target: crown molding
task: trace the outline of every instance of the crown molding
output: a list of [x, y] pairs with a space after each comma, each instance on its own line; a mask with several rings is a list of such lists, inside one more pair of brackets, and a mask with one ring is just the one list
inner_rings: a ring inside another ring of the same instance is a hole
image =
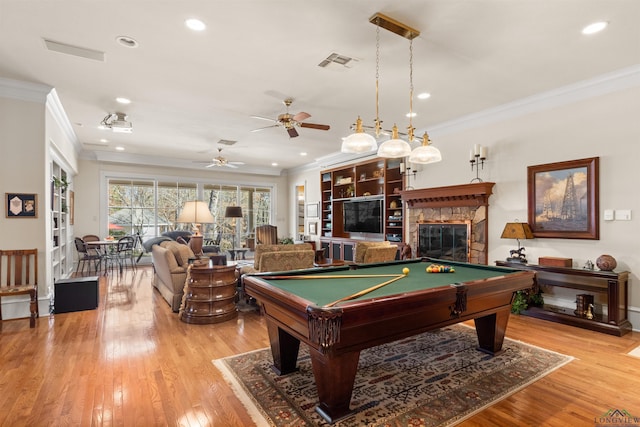
[[467, 115], [426, 128], [415, 132], [420, 133], [428, 130], [430, 136], [434, 136], [450, 134], [522, 116], [536, 112], [547, 110], [599, 96], [633, 87], [640, 86], [640, 64], [618, 70], [592, 78], [528, 97], [492, 108]]
[[72, 144], [77, 155], [82, 151], [82, 147], [60, 100], [54, 87], [47, 96], [46, 106], [55, 121], [66, 137]]
[[46, 103], [48, 94], [50, 93], [53, 88], [47, 85], [21, 81], [0, 77], [0, 97], [31, 102]]

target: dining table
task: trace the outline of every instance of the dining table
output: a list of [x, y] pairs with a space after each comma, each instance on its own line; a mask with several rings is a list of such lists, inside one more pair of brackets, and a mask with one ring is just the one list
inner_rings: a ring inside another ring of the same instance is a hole
[[105, 240], [90, 241], [86, 243], [88, 248], [96, 250], [100, 256], [101, 260], [100, 262], [104, 265], [103, 270], [105, 274], [108, 272], [108, 267], [110, 263], [111, 259], [111, 255], [114, 249], [118, 244], [118, 239], [103, 239]]

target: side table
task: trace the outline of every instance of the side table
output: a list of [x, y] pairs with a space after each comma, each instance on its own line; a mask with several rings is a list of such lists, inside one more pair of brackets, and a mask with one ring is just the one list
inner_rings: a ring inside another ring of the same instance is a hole
[[206, 324], [222, 322], [237, 317], [236, 297], [237, 293], [236, 285], [237, 281], [235, 266], [209, 266], [209, 264], [199, 265], [195, 264], [190, 267], [185, 284], [183, 298], [180, 310], [180, 319], [185, 322], [196, 324]]

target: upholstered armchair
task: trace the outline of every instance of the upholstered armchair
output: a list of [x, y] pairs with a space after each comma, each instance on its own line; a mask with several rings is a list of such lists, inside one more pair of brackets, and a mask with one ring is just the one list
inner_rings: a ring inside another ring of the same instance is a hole
[[277, 233], [277, 227], [272, 225], [263, 225], [255, 228], [256, 242], [257, 245], [261, 244], [270, 245], [274, 245], [278, 244]]
[[389, 241], [382, 241], [378, 242], [360, 242], [356, 243], [354, 261], [357, 263], [371, 263], [391, 261], [396, 259], [398, 249], [396, 245], [392, 245]]

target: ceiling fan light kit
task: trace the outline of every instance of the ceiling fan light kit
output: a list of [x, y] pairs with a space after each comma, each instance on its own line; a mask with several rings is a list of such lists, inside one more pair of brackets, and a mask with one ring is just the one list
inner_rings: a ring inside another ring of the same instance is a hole
[[293, 115], [289, 113], [289, 108], [293, 102], [293, 98], [286, 98], [283, 102], [287, 108], [286, 113], [281, 114], [275, 119], [258, 116], [252, 116], [253, 118], [275, 122], [273, 125], [255, 129], [250, 132], [257, 132], [269, 128], [283, 126], [291, 139], [299, 136], [299, 134], [295, 128], [296, 127], [309, 128], [319, 130], [329, 130], [331, 126], [322, 124], [310, 123], [302, 122], [312, 116], [304, 111]]

